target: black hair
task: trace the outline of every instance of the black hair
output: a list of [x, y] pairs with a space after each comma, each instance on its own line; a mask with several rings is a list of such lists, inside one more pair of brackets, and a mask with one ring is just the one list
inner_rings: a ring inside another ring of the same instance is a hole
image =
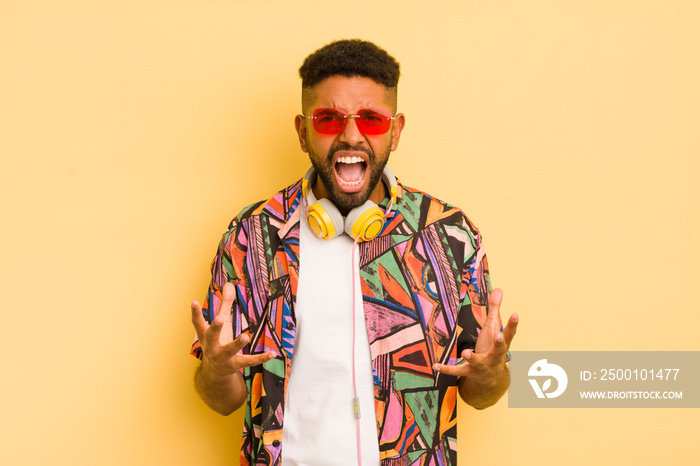
[[332, 42], [317, 50], [307, 57], [300, 68], [299, 73], [302, 79], [302, 89], [308, 89], [318, 84], [327, 78], [338, 75], [348, 77], [360, 76], [371, 79], [389, 89], [393, 89], [397, 87], [400, 74], [400, 66], [396, 59], [372, 42], [355, 39], [346, 39]]

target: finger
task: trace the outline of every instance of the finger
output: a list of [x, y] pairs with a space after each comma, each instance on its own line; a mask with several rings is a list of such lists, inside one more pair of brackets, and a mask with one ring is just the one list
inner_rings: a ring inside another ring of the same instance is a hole
[[473, 352], [470, 348], [462, 352], [462, 355], [466, 361], [467, 360], [470, 366], [475, 369], [481, 369], [484, 365], [486, 360], [486, 356], [484, 355]]
[[224, 345], [223, 349], [229, 356], [233, 356], [239, 353], [243, 348], [250, 340], [249, 334], [242, 334], [236, 339]]
[[238, 355], [237, 359], [237, 363], [239, 363], [240, 367], [249, 367], [257, 365], [262, 364], [274, 358], [276, 353], [272, 352], [266, 352], [266, 353], [251, 355]]
[[502, 332], [498, 332], [494, 337], [494, 346], [496, 350], [496, 351], [500, 351], [503, 347], [504, 351], [507, 347], [506, 344], [504, 340], [504, 335]]
[[264, 353], [251, 355], [249, 354], [241, 354], [240, 352], [244, 346], [248, 344], [250, 340], [250, 336], [247, 334], [241, 334], [237, 339], [227, 344], [223, 348], [227, 356], [231, 358], [236, 357], [236, 365], [240, 368], [261, 364], [274, 358], [276, 355], [272, 350]]
[[519, 322], [519, 318], [518, 314], [512, 314], [506, 326], [503, 331], [503, 336], [506, 344], [508, 348], [510, 348], [511, 342], [517, 331], [517, 327]]
[[235, 297], [235, 287], [232, 283], [228, 282], [223, 286], [222, 292], [222, 300], [218, 310], [217, 309], [216, 317], [221, 317], [225, 321], [230, 320], [231, 312], [233, 304]]
[[465, 376], [469, 371], [469, 361], [461, 360], [455, 364], [451, 365], [447, 364], [441, 364], [437, 363], [433, 365], [433, 370], [442, 374], [456, 376]]
[[504, 359], [508, 351], [509, 347], [505, 339], [505, 335], [499, 332], [494, 339], [494, 345], [492, 350], [488, 354], [484, 354], [488, 361], [491, 365], [498, 364]]
[[[433, 365], [433, 369], [438, 372], [448, 375], [461, 376], [467, 375], [471, 367], [471, 361], [474, 355], [471, 349], [463, 351], [462, 356], [455, 364], [443, 364], [437, 363]], [[476, 358], [477, 362], [478, 358]]]
[[231, 310], [235, 296], [235, 288], [232, 283], [227, 282], [222, 289], [222, 299], [217, 311], [212, 321], [212, 324], [207, 331], [205, 338], [208, 345], [215, 345], [219, 343], [224, 324], [231, 324]]
[[224, 324], [224, 320], [221, 315], [217, 315], [212, 322], [212, 323], [206, 332], [205, 337], [206, 344], [208, 348], [215, 348], [220, 342], [220, 338], [221, 334]]
[[494, 348], [485, 353], [472, 353], [471, 350], [465, 350], [462, 354], [469, 361], [472, 371], [490, 371], [492, 367], [501, 364], [508, 350], [507, 346], [505, 345], [503, 335], [499, 333], [495, 336]]
[[489, 296], [487, 314], [487, 321], [491, 326], [498, 327], [498, 330], [500, 330], [500, 307], [502, 302], [503, 296], [502, 290], [498, 289], [494, 289]]
[[201, 305], [197, 300], [193, 300], [191, 304], [191, 315], [192, 323], [195, 329], [198, 341], [202, 341], [204, 337], [209, 326], [205, 319], [203, 318]]

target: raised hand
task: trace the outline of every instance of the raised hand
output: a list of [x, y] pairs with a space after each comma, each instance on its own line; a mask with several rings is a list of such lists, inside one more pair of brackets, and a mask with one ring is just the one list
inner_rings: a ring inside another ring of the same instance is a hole
[[211, 326], [203, 319], [201, 306], [197, 301], [193, 301], [191, 306], [192, 322], [202, 349], [202, 363], [195, 376], [195, 385], [202, 399], [213, 409], [222, 414], [228, 414], [242, 405], [246, 398], [246, 388], [242, 376], [239, 371], [243, 368], [261, 364], [275, 357], [274, 352], [251, 355], [241, 354], [241, 349], [251, 340], [248, 334], [242, 334], [234, 341], [233, 334], [231, 309], [235, 296], [235, 287], [230, 283], [225, 283], [222, 292], [222, 300]]
[[[462, 351], [462, 360], [453, 365], [434, 364], [434, 370], [450, 375], [465, 377], [477, 385], [489, 388], [504, 380], [504, 373], [507, 369], [505, 363], [505, 357], [516, 332], [519, 318], [517, 314], [511, 315], [505, 327], [501, 333], [500, 307], [502, 302], [503, 294], [500, 289], [495, 289], [490, 293], [486, 320], [477, 339], [474, 352], [470, 349]], [[507, 379], [503, 392], [507, 388]]]
[[192, 301], [192, 322], [202, 349], [203, 363], [215, 376], [223, 376], [232, 374], [243, 368], [263, 363], [273, 358], [275, 354], [271, 352], [253, 355], [244, 355], [239, 352], [251, 339], [247, 334], [242, 334], [234, 341], [233, 334], [231, 309], [235, 295], [235, 287], [230, 283], [225, 283], [222, 292], [222, 300], [211, 326], [206, 321], [202, 316], [201, 305], [196, 301]]

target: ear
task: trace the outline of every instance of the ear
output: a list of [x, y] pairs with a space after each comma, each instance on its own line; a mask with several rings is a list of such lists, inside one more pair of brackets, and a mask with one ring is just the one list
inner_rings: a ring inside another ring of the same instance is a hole
[[397, 149], [399, 142], [401, 133], [405, 125], [405, 117], [401, 112], [395, 115], [393, 124], [392, 129], [392, 135], [391, 152]]
[[300, 146], [302, 151], [308, 153], [308, 149], [306, 141], [306, 135], [307, 131], [305, 123], [305, 118], [301, 115], [297, 115], [295, 118], [295, 128], [298, 135]]

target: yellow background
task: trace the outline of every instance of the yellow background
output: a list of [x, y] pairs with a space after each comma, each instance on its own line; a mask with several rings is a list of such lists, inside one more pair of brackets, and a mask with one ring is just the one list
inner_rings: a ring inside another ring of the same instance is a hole
[[[309, 162], [298, 146], [292, 124], [300, 103], [299, 65], [307, 54], [335, 38], [360, 37], [375, 41], [396, 56], [403, 66], [398, 108], [408, 117], [402, 140], [389, 165], [402, 181], [462, 207], [484, 233], [494, 285], [505, 290], [504, 313], [520, 312], [521, 323], [513, 350], [698, 350], [700, 194], [700, 1], [432, 1], [117, 0], [3, 1], [0, 10], [0, 240], [3, 346], [0, 385], [0, 464], [13, 465], [229, 465], [237, 459], [242, 415], [223, 418], [208, 410], [194, 393], [191, 380], [196, 361], [187, 354], [193, 333], [189, 319], [189, 300], [203, 298], [210, 261], [221, 233], [239, 209], [300, 178]], [[487, 411], [460, 408], [460, 465], [692, 464], [696, 461], [698, 410], [617, 409], [508, 410], [506, 398]]]

